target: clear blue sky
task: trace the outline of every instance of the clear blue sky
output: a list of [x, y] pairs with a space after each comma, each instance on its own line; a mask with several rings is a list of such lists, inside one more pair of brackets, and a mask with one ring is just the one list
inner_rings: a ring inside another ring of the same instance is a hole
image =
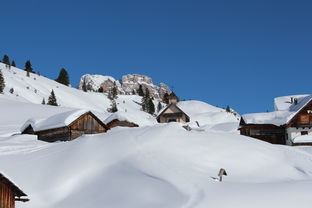
[[9, 0], [1, 3], [1, 36], [0, 55], [8, 54], [10, 58], [15, 60], [18, 66], [23, 67], [26, 60], [30, 59], [35, 70], [50, 78], [56, 78], [62, 66], [69, 71], [72, 85], [77, 87], [80, 76], [87, 73], [109, 75], [119, 78], [124, 74], [133, 73], [145, 74], [152, 77], [155, 83], [163, 82], [174, 87], [174, 91], [183, 99], [196, 99], [205, 101], [211, 104], [224, 107], [228, 104], [240, 113], [259, 112], [273, 109], [273, 97], [301, 93], [311, 93], [312, 67], [312, 0], [247, 0], [243, 1], [227, 0], [187, 0], [115, 0], [111, 1], [51, 0]]

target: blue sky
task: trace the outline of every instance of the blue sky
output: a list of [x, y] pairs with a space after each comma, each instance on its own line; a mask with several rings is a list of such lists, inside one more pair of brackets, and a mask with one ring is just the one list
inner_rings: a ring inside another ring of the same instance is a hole
[[273, 109], [273, 97], [292, 94], [311, 93], [312, 63], [312, 1], [247, 0], [243, 1], [227, 0], [188, 0], [135, 0], [93, 1], [69, 0], [65, 1], [27, 0], [1, 1], [1, 34], [0, 55], [8, 54], [10, 58], [15, 60], [18, 66], [23, 67], [26, 60], [30, 59], [35, 70], [50, 78], [56, 78], [62, 66], [69, 71], [72, 85], [77, 87], [80, 76], [87, 73], [109, 75], [119, 78], [124, 74], [133, 73], [145, 74], [152, 77], [155, 83], [163, 82], [174, 87], [174, 91], [183, 99], [197, 99], [222, 107], [229, 105], [240, 113], [259, 112]]

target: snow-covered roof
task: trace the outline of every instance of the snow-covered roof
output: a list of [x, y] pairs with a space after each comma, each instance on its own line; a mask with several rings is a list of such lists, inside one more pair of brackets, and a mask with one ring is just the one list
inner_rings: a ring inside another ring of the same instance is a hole
[[169, 104], [160, 110], [157, 115], [157, 118], [165, 111], [169, 108], [170, 108], [170, 106], [174, 105], [175, 107], [181, 111], [188, 117], [189, 117], [179, 106], [178, 108], [179, 103], [177, 104], [171, 103]]
[[295, 143], [312, 143], [312, 135], [302, 135], [304, 136], [300, 136], [293, 138], [292, 142]]
[[285, 124], [287, 119], [291, 113], [287, 111], [273, 111], [275, 112], [260, 113], [248, 114], [242, 115], [243, 118], [246, 124], [272, 124], [278, 126]]
[[[138, 124], [136, 123], [138, 119], [137, 117], [132, 114], [125, 112], [119, 111], [117, 112], [116, 112], [112, 114], [107, 118], [104, 121], [105, 124], [107, 124], [112, 121], [116, 119], [120, 121], [126, 121]], [[142, 122], [137, 122], [140, 123]]]
[[297, 99], [298, 101], [298, 103], [300, 103], [302, 99], [307, 97], [311, 95], [305, 94], [307, 95], [295, 95], [283, 96], [274, 98], [274, 108], [276, 111], [280, 111], [289, 110], [293, 104], [291, 103], [291, 99]]
[[[246, 124], [271, 124], [279, 126], [282, 125], [286, 124], [304, 107], [312, 100], [312, 95], [295, 95], [293, 96], [287, 96], [275, 98], [274, 101], [276, 111], [263, 113], [257, 113], [241, 115], [244, 120]], [[298, 102], [297, 104], [293, 103], [291, 103], [291, 97], [295, 98], [299, 101]]]
[[70, 124], [84, 114], [88, 112], [88, 110], [80, 109], [82, 110], [75, 110], [69, 111], [62, 113], [57, 114], [47, 118], [41, 119], [30, 119], [22, 126], [21, 131], [22, 132], [30, 125], [31, 125], [34, 131], [42, 131], [42, 130], [58, 128], [70, 125]]

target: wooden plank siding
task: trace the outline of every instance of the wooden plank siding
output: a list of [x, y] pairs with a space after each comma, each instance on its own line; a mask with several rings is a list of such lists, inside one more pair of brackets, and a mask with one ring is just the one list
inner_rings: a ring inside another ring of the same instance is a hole
[[[106, 132], [109, 128], [92, 113], [88, 112], [82, 115], [67, 126], [62, 127], [58, 128], [50, 129], [34, 132], [34, 134], [38, 135], [38, 139], [44, 141], [48, 142], [63, 141], [68, 141], [73, 140], [83, 135], [84, 134], [93, 134], [102, 133]], [[27, 129], [28, 130], [23, 132], [30, 133], [32, 132]]]
[[288, 123], [286, 126], [286, 128], [291, 127], [300, 128], [312, 128], [312, 101], [310, 101], [307, 105], [300, 110]]
[[285, 129], [286, 128], [277, 126], [270, 124], [248, 124], [243, 126], [239, 129], [241, 135], [249, 136], [260, 140], [268, 142], [274, 144], [286, 144], [285, 135]]
[[190, 120], [189, 116], [182, 111], [175, 103], [171, 103], [156, 117], [158, 118], [156, 118], [159, 123], [164, 123], [175, 122], [186, 123], [190, 121]]
[[21, 201], [26, 202], [30, 200], [26, 198], [20, 198], [23, 197], [27, 197], [27, 195], [14, 184], [7, 178], [4, 175], [0, 173], [0, 208], [14, 208], [15, 206], [15, 201]]
[[0, 208], [14, 208], [15, 206], [15, 194], [13, 190], [8, 184], [3, 181], [0, 181]]

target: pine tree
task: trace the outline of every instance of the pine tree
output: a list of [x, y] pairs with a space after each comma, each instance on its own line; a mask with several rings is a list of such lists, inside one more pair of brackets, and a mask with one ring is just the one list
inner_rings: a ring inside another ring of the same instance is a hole
[[44, 97], [41, 104], [45, 105], [46, 104], [45, 99]]
[[16, 67], [15, 61], [13, 59], [11, 65], [11, 66]]
[[6, 55], [5, 54], [2, 60], [3, 63], [10, 66], [11, 65], [10, 62], [9, 57]]
[[149, 97], [148, 104], [148, 113], [152, 115], [155, 113], [155, 106], [152, 99], [150, 98]]
[[58, 78], [54, 81], [56, 81], [67, 86], [69, 86], [70, 82], [69, 81], [69, 76], [67, 71], [65, 70], [67, 69], [62, 68], [60, 71]]
[[113, 87], [111, 87], [109, 91], [107, 96], [110, 101], [111, 101], [111, 105], [110, 108], [107, 109], [108, 112], [117, 112], [118, 110], [117, 105], [115, 99], [119, 98], [118, 97], [117, 94], [118, 92], [116, 83], [115, 81]]
[[107, 109], [107, 111], [113, 113], [118, 111], [117, 105], [115, 100], [111, 100], [111, 103], [110, 108]]
[[231, 112], [231, 110], [229, 106], [230, 105], [227, 105], [226, 110], [226, 112]]
[[160, 112], [162, 108], [162, 105], [159, 101], [157, 107], [157, 112]]
[[101, 86], [98, 90], [98, 92], [103, 93], [104, 91], [103, 87]]
[[167, 93], [166, 92], [163, 96], [163, 102], [167, 104], [169, 103], [169, 99], [168, 98], [169, 94]]
[[25, 71], [27, 71], [27, 77], [31, 76], [30, 75], [30, 72], [33, 72], [32, 66], [30, 60], [27, 60], [25, 64]]
[[144, 96], [144, 93], [142, 85], [139, 85], [139, 90], [138, 88], [137, 92], [139, 96]]
[[142, 98], [141, 101], [142, 110], [146, 112], [149, 112], [149, 104], [150, 94], [148, 88], [146, 88], [146, 92]]
[[56, 97], [53, 90], [52, 90], [50, 95], [48, 99], [48, 103], [46, 104], [54, 106], [58, 106], [57, 102]]
[[3, 91], [5, 87], [5, 83], [3, 75], [1, 69], [0, 71], [0, 93], [3, 93]]

